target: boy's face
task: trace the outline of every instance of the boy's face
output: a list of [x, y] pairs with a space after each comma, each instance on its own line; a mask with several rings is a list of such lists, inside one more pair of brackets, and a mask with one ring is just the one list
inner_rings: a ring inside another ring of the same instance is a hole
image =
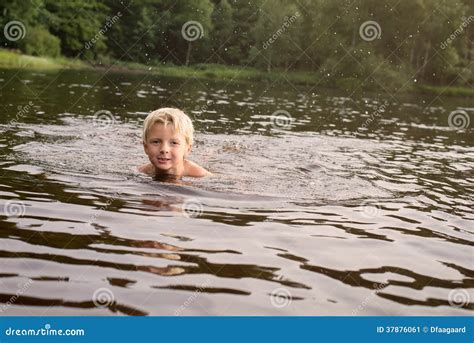
[[155, 123], [151, 128], [148, 133], [147, 141], [143, 143], [145, 152], [148, 156], [150, 161], [156, 169], [157, 172], [160, 172], [177, 175], [183, 169], [184, 161], [191, 149], [191, 146], [187, 144], [184, 135], [177, 133], [172, 125], [167, 125], [166, 127], [161, 123]]

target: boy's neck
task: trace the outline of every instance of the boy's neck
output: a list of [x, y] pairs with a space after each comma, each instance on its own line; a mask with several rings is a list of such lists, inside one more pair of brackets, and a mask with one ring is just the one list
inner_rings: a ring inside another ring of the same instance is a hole
[[163, 171], [159, 170], [153, 166], [155, 176], [158, 178], [174, 178], [179, 179], [183, 176], [185, 175], [185, 160], [183, 160], [183, 162], [175, 167], [170, 169], [166, 171]]

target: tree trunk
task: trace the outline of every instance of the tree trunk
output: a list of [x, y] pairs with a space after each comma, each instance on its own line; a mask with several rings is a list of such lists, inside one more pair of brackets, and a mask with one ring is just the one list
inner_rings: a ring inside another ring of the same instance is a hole
[[353, 31], [352, 39], [351, 48], [353, 49], [355, 47], [356, 43], [356, 28], [354, 28]]
[[425, 73], [425, 69], [428, 62], [429, 53], [431, 49], [431, 44], [429, 41], [426, 46], [425, 54], [422, 67], [421, 68], [420, 73], [419, 73], [421, 77], [423, 77]]
[[269, 55], [269, 58], [267, 60], [267, 72], [270, 73], [271, 71], [271, 55]]
[[192, 43], [190, 41], [188, 44], [188, 47], [186, 55], [185, 66], [188, 66], [189, 64], [191, 52], [191, 47]]
[[415, 50], [415, 42], [413, 42], [410, 50], [410, 66], [414, 66], [414, 62]]
[[469, 59], [470, 42], [467, 35], [465, 35], [464, 38], [465, 45], [464, 46], [464, 58], [467, 62]]

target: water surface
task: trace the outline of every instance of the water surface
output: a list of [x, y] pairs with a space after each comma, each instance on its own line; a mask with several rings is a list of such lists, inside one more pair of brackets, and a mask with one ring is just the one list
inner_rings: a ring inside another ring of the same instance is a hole
[[[474, 114], [470, 99], [412, 95], [343, 93], [317, 89], [259, 84], [161, 78], [143, 74], [65, 71], [48, 73], [10, 70], [0, 72], [2, 114], [0, 118], [0, 310], [7, 315], [471, 315], [473, 308], [473, 176], [474, 154], [472, 128], [457, 130], [450, 128], [447, 115], [457, 109]], [[184, 108], [196, 123], [196, 143], [190, 158], [215, 172], [215, 177], [204, 179], [184, 179], [182, 184], [159, 182], [136, 172], [136, 166], [146, 162], [141, 143], [141, 124], [149, 111], [166, 105]], [[386, 110], [369, 120], [382, 104]]]

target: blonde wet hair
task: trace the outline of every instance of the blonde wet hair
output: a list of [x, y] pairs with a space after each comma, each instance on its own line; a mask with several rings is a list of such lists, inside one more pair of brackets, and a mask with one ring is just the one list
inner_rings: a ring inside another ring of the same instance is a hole
[[168, 125], [172, 125], [176, 133], [182, 134], [185, 138], [186, 144], [191, 145], [193, 144], [193, 134], [194, 130], [192, 121], [184, 112], [176, 108], [160, 108], [150, 113], [146, 118], [144, 122], [143, 131], [143, 140], [145, 143], [147, 142], [148, 134], [154, 124], [158, 123], [162, 124], [166, 127]]

